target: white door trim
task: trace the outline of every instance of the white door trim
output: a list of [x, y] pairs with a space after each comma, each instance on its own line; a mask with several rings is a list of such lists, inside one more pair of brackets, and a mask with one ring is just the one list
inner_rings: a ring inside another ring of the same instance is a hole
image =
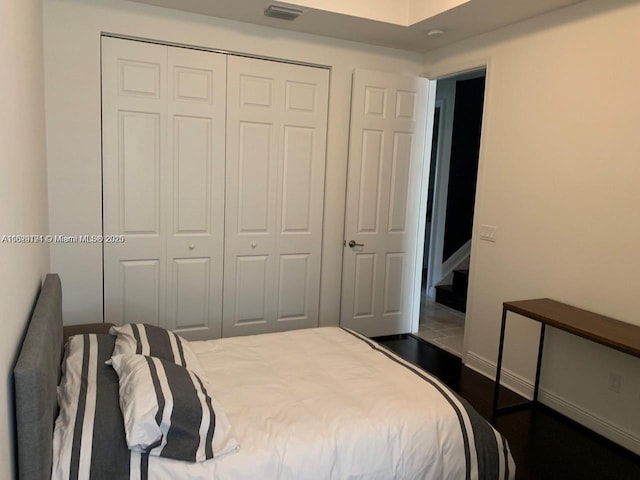
[[184, 48], [203, 51], [223, 54], [263, 60], [273, 61], [295, 65], [306, 66], [331, 70], [329, 65], [298, 61], [277, 57], [273, 57], [237, 51], [213, 48], [167, 41], [114, 33], [106, 32], [102, 32], [100, 36], [135, 41], [173, 47]]
[[[490, 111], [492, 103], [492, 93], [493, 89], [491, 72], [492, 68], [492, 58], [488, 56], [469, 58], [465, 61], [444, 62], [424, 73], [431, 78], [441, 79], [484, 68], [485, 72], [485, 81], [484, 104], [482, 116], [482, 125], [479, 154], [474, 211], [473, 226], [479, 226], [483, 195], [486, 150], [487, 140], [487, 132], [491, 132], [490, 123]], [[478, 257], [476, 253], [478, 246], [476, 235], [472, 235], [471, 251], [467, 297], [467, 306], [465, 320], [462, 356], [462, 363], [467, 365], [469, 356], [469, 341], [473, 327], [474, 295], [477, 269], [475, 265]]]

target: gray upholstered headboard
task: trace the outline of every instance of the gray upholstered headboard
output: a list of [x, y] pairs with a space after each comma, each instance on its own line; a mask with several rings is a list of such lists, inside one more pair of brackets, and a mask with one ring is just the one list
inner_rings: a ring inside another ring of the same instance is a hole
[[18, 470], [20, 479], [38, 480], [51, 478], [53, 427], [58, 408], [56, 391], [60, 375], [60, 368], [63, 346], [62, 297], [60, 277], [56, 274], [47, 274], [32, 315], [14, 371], [17, 432]]

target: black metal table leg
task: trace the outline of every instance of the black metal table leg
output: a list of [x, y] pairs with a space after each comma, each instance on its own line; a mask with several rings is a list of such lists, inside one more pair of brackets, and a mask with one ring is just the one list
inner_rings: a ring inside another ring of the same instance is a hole
[[543, 351], [545, 334], [546, 324], [541, 322], [541, 327], [539, 344], [537, 364], [536, 370], [536, 374], [534, 388], [533, 402], [536, 403], [538, 398], [539, 388], [540, 375], [541, 371], [542, 355]]
[[499, 345], [499, 350], [498, 354], [496, 376], [495, 381], [493, 398], [492, 419], [492, 423], [495, 423], [498, 408], [498, 404], [500, 385], [500, 381], [505, 335], [507, 310], [503, 307], [500, 336]]

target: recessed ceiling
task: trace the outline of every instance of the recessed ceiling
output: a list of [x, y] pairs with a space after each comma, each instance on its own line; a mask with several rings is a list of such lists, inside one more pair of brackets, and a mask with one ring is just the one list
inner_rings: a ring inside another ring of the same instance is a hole
[[[301, 0], [297, 3], [262, 0], [129, 0], [142, 3], [283, 29], [320, 35], [377, 45], [420, 52], [424, 52], [576, 3], [583, 0], [377, 0], [373, 10], [371, 0]], [[264, 16], [264, 10], [271, 4], [297, 6], [305, 12], [294, 21], [280, 20]], [[444, 30], [445, 34], [428, 36], [427, 32], [436, 29]]]

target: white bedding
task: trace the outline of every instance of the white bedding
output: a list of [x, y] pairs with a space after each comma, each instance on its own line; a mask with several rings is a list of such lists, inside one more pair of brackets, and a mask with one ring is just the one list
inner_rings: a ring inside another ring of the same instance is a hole
[[[240, 452], [212, 461], [214, 478], [220, 480], [291, 479], [364, 479], [368, 480], [415, 479], [514, 478], [515, 469], [505, 441], [473, 412], [469, 417], [466, 407], [437, 380], [420, 370], [407, 368], [407, 364], [385, 350], [340, 328], [321, 328], [191, 343], [209, 381], [210, 390], [224, 408], [240, 446]], [[477, 444], [487, 445], [489, 452], [497, 451], [496, 459], [488, 459], [487, 452], [478, 452]], [[492, 461], [495, 472], [488, 476], [481, 472]]]
[[500, 479], [514, 478], [515, 469], [505, 440], [471, 408], [434, 378], [366, 338], [338, 328], [321, 328], [282, 333], [190, 343], [208, 380], [208, 392], [217, 402], [217, 415], [227, 414], [230, 426], [229, 435], [234, 435], [240, 446], [239, 451], [202, 462], [185, 462], [129, 451], [126, 445], [122, 414], [119, 405], [118, 378], [111, 365], [106, 364], [114, 349], [115, 337], [108, 335], [82, 335], [71, 339], [64, 364], [66, 372], [59, 388], [60, 415], [55, 423], [53, 478], [58, 479], [203, 480], [303, 480]]

